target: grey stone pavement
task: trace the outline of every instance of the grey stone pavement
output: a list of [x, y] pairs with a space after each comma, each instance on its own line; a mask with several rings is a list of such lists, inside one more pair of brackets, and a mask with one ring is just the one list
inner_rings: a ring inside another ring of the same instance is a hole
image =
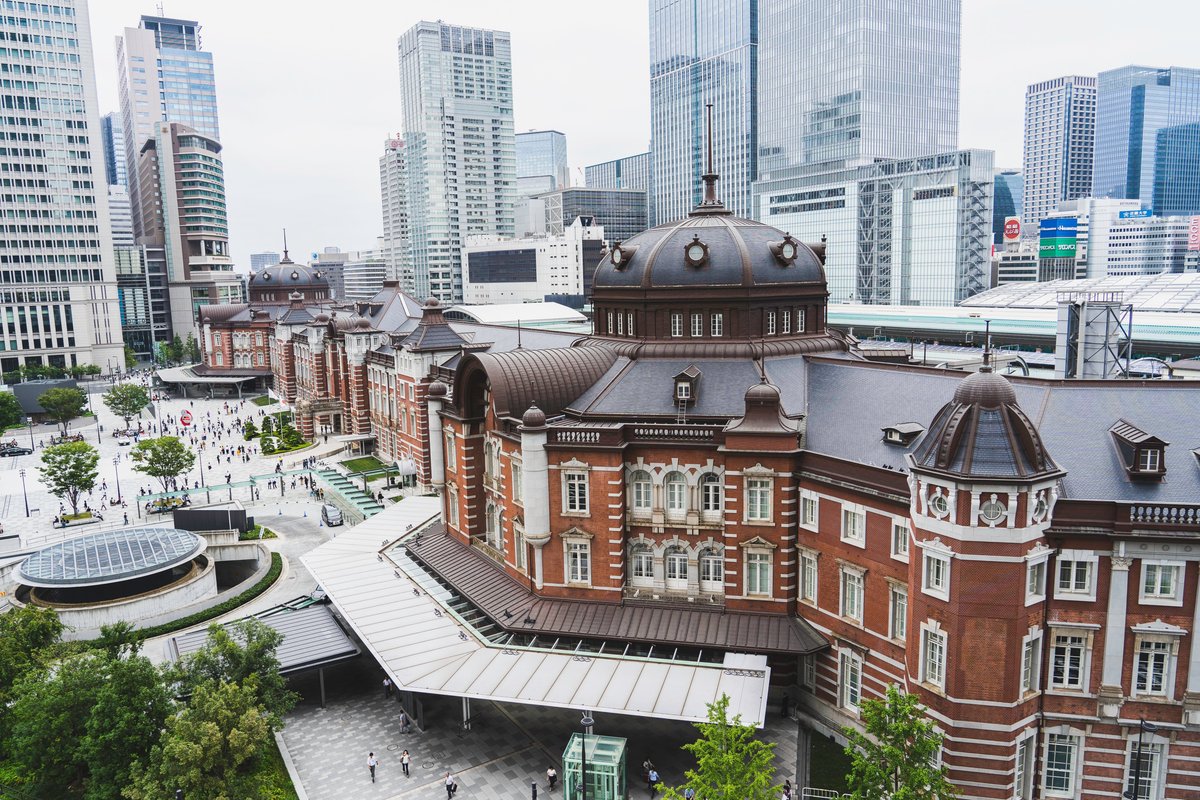
[[[305, 698], [287, 718], [282, 737], [310, 800], [444, 798], [444, 775], [448, 770], [456, 776], [461, 789], [454, 800], [473, 798], [530, 798], [532, 781], [537, 783], [541, 800], [561, 795], [561, 754], [572, 731], [579, 731], [579, 711], [473, 701], [471, 731], [461, 729], [461, 700], [454, 698], [423, 695], [426, 729], [400, 733], [398, 698], [385, 699], [382, 672], [366, 653], [357, 660], [326, 670], [327, 708], [320, 709], [317, 675], [298, 676], [291, 685]], [[699, 735], [690, 723], [595, 713], [594, 734], [627, 737], [627, 785], [630, 798], [651, 797], [641, 777], [641, 762], [648, 757], [656, 764], [662, 780], [672, 785], [683, 782], [685, 769], [693, 765], [690, 755], [679, 748]], [[776, 742], [776, 780], [781, 783], [786, 778], [795, 780], [797, 723], [774, 714], [761, 734], [765, 740]], [[560, 773], [559, 789], [549, 795], [544, 771], [552, 764]], [[379, 760], [375, 784], [371, 783], [365, 760], [372, 750]], [[403, 775], [399, 760], [404, 748], [411, 754], [410, 778]]]

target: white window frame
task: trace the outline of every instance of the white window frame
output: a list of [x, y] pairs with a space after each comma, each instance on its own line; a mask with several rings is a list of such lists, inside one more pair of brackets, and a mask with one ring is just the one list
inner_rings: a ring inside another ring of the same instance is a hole
[[563, 536], [564, 556], [564, 582], [569, 585], [591, 586], [591, 538], [577, 534]]
[[905, 641], [907, 633], [908, 591], [905, 586], [893, 582], [889, 587], [889, 619], [888, 635], [892, 640]]
[[[697, 560], [698, 568], [698, 578], [700, 591], [710, 593], [723, 593], [725, 584], [724, 577], [724, 557], [718, 546], [709, 546], [701, 549]], [[706, 579], [706, 568], [712, 561], [716, 561], [716, 580]]]
[[800, 512], [799, 527], [818, 533], [819, 528], [820, 498], [818, 494], [809, 490], [801, 490], [800, 497]]
[[1035, 734], [1031, 734], [1017, 741], [1014, 766], [1014, 800], [1031, 800], [1032, 794], [1032, 778], [1034, 771], [1033, 757], [1035, 750]]
[[688, 497], [690, 488], [685, 474], [675, 469], [664, 476], [663, 485], [664, 510], [667, 517], [674, 519], [681, 519], [686, 517], [689, 509]]
[[516, 458], [510, 458], [511, 490], [512, 499], [515, 504], [523, 506], [523, 465], [522, 461]]
[[865, 506], [858, 504], [843, 503], [841, 510], [841, 541], [851, 544], [857, 547], [866, 549], [866, 542], [867, 512]]
[[608, 311], [606, 316], [607, 326], [607, 334], [611, 335], [615, 333], [614, 316], [614, 311]]
[[789, 335], [791, 332], [791, 314], [790, 309], [781, 311], [781, 327], [780, 329], [781, 335]]
[[451, 527], [457, 528], [460, 523], [458, 499], [459, 500], [457, 487], [452, 484], [447, 488], [447, 498], [448, 520]]
[[723, 519], [723, 497], [724, 493], [723, 478], [716, 472], [708, 472], [701, 475], [699, 480], [700, 510], [702, 518], [711, 521], [718, 521]]
[[710, 332], [712, 337], [720, 337], [724, 335], [723, 317], [723, 313], [719, 312], [715, 312], [710, 315]]
[[[654, 565], [655, 559], [653, 551], [649, 545], [643, 543], [632, 545], [630, 555], [630, 582], [632, 586], [650, 588], [654, 587]], [[638, 565], [648, 566], [648, 574], [640, 575]]]
[[1161, 471], [1162, 457], [1162, 450], [1157, 447], [1144, 447], [1139, 450], [1138, 454], [1137, 471], [1140, 472], [1153, 473]]
[[632, 337], [635, 333], [634, 326], [634, 315], [631, 311], [626, 314], [627, 325], [626, 326], [627, 330], [627, 334]]
[[[1090, 684], [1092, 641], [1090, 631], [1084, 629], [1067, 627], [1051, 627], [1050, 655], [1047, 667], [1049, 688], [1054, 691], [1081, 692], [1087, 691]], [[1077, 649], [1078, 658], [1077, 675], [1075, 680], [1069, 679], [1072, 669], [1073, 655]]]
[[1042, 634], [1040, 629], [1032, 628], [1022, 641], [1022, 657], [1019, 678], [1019, 700], [1030, 694], [1038, 692], [1040, 688], [1041, 657]]
[[[1143, 757], [1142, 766], [1138, 771], [1140, 785], [1136, 787], [1135, 795], [1136, 800], [1158, 800], [1161, 794], [1166, 756], [1166, 745], [1160, 741], [1142, 741], [1141, 745], [1149, 758]], [[1126, 763], [1124, 792], [1135, 791], [1133, 780], [1134, 774], [1134, 758], [1139, 748], [1139, 742], [1136, 736], [1132, 736], [1126, 748]], [[1150, 762], [1149, 768], [1146, 767], [1146, 761]]]
[[945, 601], [949, 601], [950, 591], [951, 569], [951, 553], [933, 549], [927, 543], [922, 554], [922, 573], [921, 584], [923, 593]]
[[773, 561], [771, 551], [764, 549], [747, 549], [744, 554], [745, 584], [745, 593], [749, 595], [769, 597], [773, 594], [773, 581], [772, 577]]
[[802, 548], [800, 552], [800, 576], [799, 597], [800, 601], [816, 606], [818, 601], [819, 581], [819, 565], [818, 552]]
[[[1133, 650], [1133, 658], [1130, 691], [1130, 697], [1155, 697], [1173, 700], [1180, 636], [1159, 634], [1138, 633], [1135, 638]], [[1140, 674], [1144, 656], [1162, 655], [1161, 689], [1151, 689], [1152, 684], [1147, 683], [1146, 688], [1139, 688]]]
[[[689, 561], [686, 549], [680, 545], [676, 544], [666, 546], [663, 556], [663, 574], [666, 588], [671, 591], [687, 591], [689, 581]], [[680, 575], [677, 570], [682, 564], [682, 574]]]
[[671, 312], [670, 319], [670, 335], [673, 337], [683, 337], [683, 312]]
[[766, 311], [766, 324], [765, 335], [775, 335], [776, 331], [776, 311]]
[[[1141, 559], [1141, 579], [1139, 583], [1139, 602], [1144, 605], [1171, 606], [1183, 606], [1182, 589], [1186, 572], [1186, 562], [1165, 560]], [[1163, 575], [1171, 575], [1171, 592], [1161, 592]], [[1151, 591], [1147, 591], [1148, 585], [1152, 583]]]
[[839, 615], [860, 625], [863, 621], [865, 598], [865, 569], [844, 563], [839, 570]]
[[704, 315], [701, 313], [691, 313], [690, 326], [690, 331], [691, 337], [702, 337], [704, 332]]
[[[744, 494], [745, 504], [745, 522], [752, 524], [772, 523], [773, 513], [772, 503], [774, 478], [758, 475], [750, 475], [744, 477], [745, 485]], [[765, 514], [762, 507], [765, 496]]]
[[806, 313], [805, 309], [798, 309], [796, 313], [797, 315], [795, 332], [798, 334], [806, 332]]
[[849, 649], [843, 649], [839, 651], [838, 674], [838, 702], [839, 706], [855, 714], [859, 712], [862, 696], [862, 682], [863, 660], [859, 654]]
[[[1054, 598], [1058, 600], [1077, 601], [1094, 601], [1096, 597], [1097, 569], [1098, 557], [1094, 552], [1086, 551], [1065, 550], [1059, 553], [1055, 566]], [[1072, 563], [1070, 581], [1071, 585], [1066, 589], [1063, 585], [1063, 576], [1064, 564]], [[1083, 565], [1086, 586], [1078, 589], [1079, 565]]]
[[[1080, 737], [1074, 733], [1047, 732], [1043, 762], [1043, 789], [1046, 795], [1052, 797], [1075, 798], [1079, 783], [1079, 772], [1081, 764], [1081, 754]], [[1070, 759], [1066, 770], [1060, 770], [1067, 779], [1067, 786], [1060, 788], [1050, 788], [1050, 754], [1052, 746], [1064, 747], [1069, 748]]]
[[908, 521], [900, 518], [893, 518], [891, 528], [890, 554], [892, 558], [905, 563], [909, 562], [910, 542], [911, 533]]
[[[581, 469], [564, 469], [562, 473], [562, 502], [563, 514], [572, 515], [588, 515], [590, 508], [590, 495], [588, 481], [588, 471]], [[576, 491], [572, 493], [572, 486], [576, 487]], [[582, 504], [578, 501], [582, 494]]]
[[1047, 574], [1049, 550], [1037, 556], [1031, 557], [1026, 561], [1025, 594], [1025, 605], [1027, 606], [1044, 601], [1046, 597]]
[[456, 471], [456, 450], [455, 435], [453, 431], [448, 429], [444, 433], [445, 448], [444, 451], [444, 461], [446, 470]]
[[523, 571], [527, 570], [528, 564], [527, 550], [528, 546], [526, 542], [523, 528], [514, 521], [513, 528], [514, 551], [513, 549], [514, 564], [517, 569]]
[[630, 478], [630, 492], [629, 507], [632, 516], [645, 516], [651, 513], [653, 506], [653, 478], [649, 471], [642, 469], [632, 471]]
[[946, 633], [935, 620], [930, 620], [921, 624], [920, 663], [920, 682], [945, 690], [948, 654], [948, 637]]
[[801, 682], [803, 686], [808, 689], [815, 691], [816, 687], [816, 654], [810, 653], [802, 656]]

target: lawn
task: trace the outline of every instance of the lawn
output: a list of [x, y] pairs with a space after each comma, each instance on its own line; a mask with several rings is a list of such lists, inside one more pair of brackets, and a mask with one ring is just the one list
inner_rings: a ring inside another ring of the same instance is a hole
[[373, 471], [385, 469], [386, 465], [373, 456], [367, 456], [339, 462], [352, 473]]
[[247, 541], [263, 539], [270, 539], [277, 538], [277, 534], [270, 529], [256, 523], [253, 529], [239, 534], [239, 541]]
[[255, 397], [251, 399], [251, 402], [259, 406], [267, 406], [276, 404], [277, 400], [265, 395], [263, 396]]
[[842, 747], [826, 736], [813, 732], [811, 738], [809, 787], [835, 790], [839, 792], [847, 792], [846, 776], [850, 768], [850, 760]]

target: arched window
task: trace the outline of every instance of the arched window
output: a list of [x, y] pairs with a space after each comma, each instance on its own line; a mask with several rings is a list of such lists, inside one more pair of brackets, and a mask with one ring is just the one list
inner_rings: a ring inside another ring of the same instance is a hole
[[714, 473], [706, 473], [700, 479], [701, 497], [701, 511], [704, 518], [710, 520], [719, 520], [721, 515], [723, 496], [723, 488], [721, 484], [720, 476]]
[[654, 575], [653, 570], [654, 559], [651, 549], [643, 544], [636, 544], [631, 548], [630, 557], [630, 569], [631, 585], [636, 586], [653, 586]]
[[719, 550], [711, 547], [702, 551], [699, 558], [699, 579], [701, 592], [722, 593], [724, 589], [723, 559]]
[[631, 511], [636, 514], [648, 514], [652, 506], [652, 484], [650, 474], [644, 470], [637, 470], [631, 474], [629, 490], [630, 494], [629, 501]]
[[686, 552], [680, 547], [674, 546], [667, 549], [665, 556], [665, 566], [666, 586], [668, 590], [686, 591], [688, 586], [688, 561]]
[[484, 466], [485, 472], [485, 476], [489, 478], [494, 478], [497, 473], [497, 445], [490, 441], [485, 444], [485, 461]]
[[680, 517], [686, 514], [687, 508], [687, 482], [683, 474], [679, 472], [673, 472], [668, 474], [665, 481], [666, 506], [666, 512], [669, 516]]
[[494, 504], [490, 503], [486, 506], [485, 517], [485, 531], [487, 544], [495, 549], [500, 550], [500, 533], [499, 510]]

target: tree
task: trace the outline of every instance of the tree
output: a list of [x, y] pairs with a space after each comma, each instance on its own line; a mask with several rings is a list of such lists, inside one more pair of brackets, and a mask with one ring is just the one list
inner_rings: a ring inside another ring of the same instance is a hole
[[44, 410], [48, 417], [59, 424], [63, 435], [66, 435], [70, 421], [79, 417], [87, 403], [87, 397], [81, 389], [60, 387], [47, 390], [39, 396], [37, 402]]
[[133, 448], [130, 455], [135, 464], [134, 469], [159, 480], [165, 493], [171, 480], [189, 471], [194, 467], [196, 459], [195, 453], [177, 437], [170, 436], [140, 440]]
[[216, 623], [209, 625], [206, 644], [182, 662], [176, 676], [183, 694], [208, 681], [243, 683], [254, 677], [256, 689], [256, 703], [264, 708], [270, 716], [269, 723], [273, 730], [279, 727], [282, 718], [295, 704], [298, 696], [287, 690], [286, 683], [279, 671], [280, 663], [276, 653], [284, 635], [257, 619], [249, 618], [232, 623], [228, 628]]
[[183, 341], [179, 334], [175, 334], [171, 342], [170, 349], [170, 357], [173, 362], [177, 363], [182, 362], [185, 356], [185, 346]]
[[243, 426], [243, 435], [245, 440], [249, 441], [258, 436], [259, 432], [252, 420], [247, 420]]
[[0, 429], [5, 429], [25, 424], [26, 415], [18, 400], [12, 392], [0, 392]]
[[896, 685], [889, 685], [884, 700], [863, 700], [860, 706], [860, 715], [866, 733], [848, 727], [843, 729], [849, 743], [845, 749], [852, 762], [847, 779], [851, 797], [857, 800], [947, 800], [958, 796], [957, 789], [946, 779], [946, 768], [937, 764], [943, 737], [926, 716], [917, 696], [902, 692]]
[[200, 347], [193, 333], [189, 333], [184, 346], [184, 354], [189, 362], [198, 362], [200, 359]]
[[149, 405], [150, 400], [147, 391], [139, 385], [130, 383], [118, 383], [102, 396], [104, 404], [115, 414], [123, 418], [126, 428], [130, 426], [132, 418], [136, 416]]
[[137, 358], [136, 353], [130, 345], [126, 344], [124, 347], [124, 360], [126, 369], [132, 369], [136, 367], [137, 363]]
[[53, 495], [68, 501], [72, 508], [72, 513], [78, 515], [79, 494], [92, 489], [96, 483], [99, 452], [86, 442], [68, 442], [48, 447], [43, 451], [42, 465], [39, 469], [43, 480]]
[[659, 784], [657, 788], [663, 792], [664, 800], [682, 800], [684, 790], [689, 788], [706, 800], [777, 800], [781, 788], [773, 783], [774, 769], [773, 762], [775, 744], [755, 739], [755, 727], [742, 724], [740, 715], [728, 718], [729, 697], [723, 694], [717, 702], [708, 705], [708, 722], [696, 724], [702, 735], [694, 742], [682, 746], [696, 758], [696, 769], [685, 771], [686, 782], [680, 787], [674, 788]]
[[7, 711], [10, 707], [13, 685], [38, 663], [42, 652], [60, 640], [64, 627], [53, 609], [24, 604], [0, 614], [0, 742], [6, 739]]
[[133, 766], [129, 783], [122, 794], [130, 800], [157, 800], [174, 796], [175, 790], [182, 790], [184, 797], [221, 800], [254, 795], [242, 791], [246, 773], [269, 739], [270, 730], [264, 709], [256, 703], [257, 690], [256, 679], [252, 676], [242, 684], [207, 681], [196, 687], [186, 707], [178, 715], [167, 718], [159, 744], [152, 747], [148, 755]]

